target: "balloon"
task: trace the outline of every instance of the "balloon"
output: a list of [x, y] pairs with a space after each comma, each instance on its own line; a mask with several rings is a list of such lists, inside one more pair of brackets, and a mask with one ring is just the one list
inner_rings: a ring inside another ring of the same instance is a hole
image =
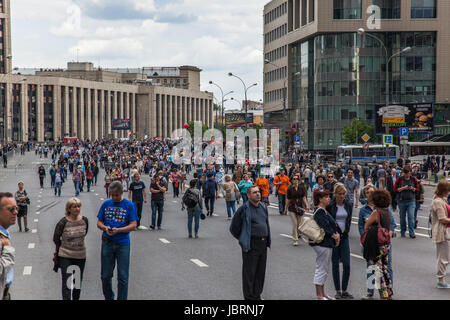
[[186, 122], [186, 124], [184, 124], [184, 128], [187, 129], [189, 128], [189, 126]]

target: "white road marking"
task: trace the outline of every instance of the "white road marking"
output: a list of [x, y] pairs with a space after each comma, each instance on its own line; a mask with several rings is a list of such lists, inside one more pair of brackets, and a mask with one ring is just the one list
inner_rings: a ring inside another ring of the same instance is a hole
[[37, 229], [32, 229], [32, 233], [37, 233]]
[[35, 213], [38, 215], [41, 213], [38, 211]]
[[202, 267], [209, 267], [208, 265], [197, 259], [191, 259], [190, 261], [197, 265], [197, 266]]
[[39, 206], [38, 204], [37, 208], [41, 208], [40, 204]]
[[177, 203], [177, 201], [175, 200], [171, 201], [174, 203]]
[[105, 200], [103, 199], [105, 198], [100, 198], [101, 201]]
[[212, 215], [216, 217], [217, 217], [221, 216], [214, 213]]
[[292, 236], [291, 236], [284, 234], [279, 234], [282, 236], [287, 238], [292, 239]]
[[365, 260], [363, 257], [352, 253], [350, 255], [356, 258], [360, 259]]
[[97, 196], [99, 196], [99, 194], [94, 194]]
[[25, 266], [24, 268], [23, 275], [31, 275], [32, 271], [32, 266]]
[[35, 243], [29, 243], [28, 248], [29, 249], [34, 249], [35, 247]]
[[42, 200], [37, 200], [38, 203], [42, 202], [40, 201]]
[[38, 219], [34, 219], [34, 222], [38, 222]]
[[166, 244], [170, 244], [171, 242], [166, 239], [162, 238], [158, 239], [163, 243]]

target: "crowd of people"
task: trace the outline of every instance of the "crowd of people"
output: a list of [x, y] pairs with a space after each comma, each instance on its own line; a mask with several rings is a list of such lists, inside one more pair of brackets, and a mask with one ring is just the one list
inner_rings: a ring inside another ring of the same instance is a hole
[[[89, 191], [100, 182], [105, 189], [106, 199], [100, 207], [97, 217], [97, 228], [102, 231], [101, 276], [104, 299], [115, 299], [112, 285], [113, 269], [118, 265], [118, 287], [117, 298], [124, 300], [128, 298], [128, 278], [130, 259], [130, 232], [137, 230], [162, 230], [165, 201], [171, 188], [175, 199], [181, 197], [182, 209], [187, 211], [187, 238], [199, 238], [200, 219], [214, 216], [216, 199], [224, 198], [231, 233], [241, 244], [243, 267], [243, 294], [245, 299], [259, 300], [263, 291], [267, 254], [271, 241], [268, 209], [271, 195], [276, 197], [279, 215], [290, 215], [293, 245], [297, 247], [302, 236], [316, 252], [316, 267], [314, 277], [317, 299], [322, 300], [355, 298], [348, 290], [351, 270], [349, 237], [354, 209], [360, 208], [358, 226], [364, 258], [367, 262], [367, 294], [364, 299], [374, 299], [374, 289], [378, 289], [381, 299], [393, 299], [392, 239], [395, 235], [396, 224], [393, 212], [400, 211], [400, 236], [414, 239], [417, 226], [417, 213], [424, 200], [423, 179], [427, 178], [425, 169], [432, 168], [437, 163], [450, 168], [450, 163], [444, 164], [445, 159], [430, 158], [430, 166], [423, 168], [429, 163], [420, 164], [401, 159], [394, 165], [387, 162], [380, 164], [329, 164], [319, 155], [303, 155], [281, 163], [277, 171], [273, 172], [271, 167], [252, 163], [226, 165], [220, 164], [203, 165], [175, 164], [173, 150], [178, 141], [167, 139], [149, 139], [145, 140], [106, 140], [74, 142], [70, 144], [36, 145], [34, 151], [39, 157], [52, 158], [52, 164], [47, 171], [42, 164], [37, 171], [40, 187], [44, 188], [47, 173], [55, 195], [60, 197], [63, 185], [71, 178], [75, 196], [67, 201], [64, 218], [56, 225], [53, 239], [56, 247], [54, 259], [56, 272], [61, 269], [63, 299], [80, 299], [80, 288], [67, 288], [67, 269], [75, 264], [83, 275], [86, 258], [85, 238], [88, 231], [89, 222], [81, 213], [80, 193]], [[27, 207], [30, 201], [23, 182], [19, 182], [16, 194], [0, 193], [0, 227], [3, 252], [0, 273], [0, 294], [7, 298], [11, 283], [6, 276], [12, 268], [14, 252], [7, 229], [17, 217], [20, 232], [23, 218], [25, 232], [29, 231], [27, 224]], [[437, 247], [437, 288], [450, 288], [445, 279], [449, 255], [450, 208], [449, 204], [450, 182], [443, 180], [437, 185], [433, 206], [432, 222], [433, 240]], [[334, 298], [325, 293], [325, 284], [331, 264], [335, 293]], [[142, 219], [144, 203], [151, 202], [151, 222], [147, 227]], [[317, 239], [311, 239], [302, 232], [309, 225], [319, 231]], [[104, 181], [99, 181], [100, 170], [104, 170]], [[150, 180], [148, 187], [142, 178], [148, 176]], [[313, 213], [312, 219], [307, 217], [308, 211]]]

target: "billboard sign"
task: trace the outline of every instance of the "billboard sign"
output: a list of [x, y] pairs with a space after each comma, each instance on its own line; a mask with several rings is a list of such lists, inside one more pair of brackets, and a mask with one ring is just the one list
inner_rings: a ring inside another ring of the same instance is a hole
[[112, 119], [112, 130], [131, 130], [131, 120], [129, 119]]
[[377, 135], [382, 135], [386, 133], [386, 126], [389, 126], [389, 134], [394, 135], [400, 135], [403, 129], [403, 133], [406, 127], [409, 134], [433, 134], [434, 127], [433, 110], [433, 103], [420, 103], [408, 104], [399, 104], [387, 106], [383, 104], [375, 105], [375, 126]]
[[[228, 113], [225, 115], [226, 127], [229, 128], [237, 128], [241, 127], [244, 128], [245, 126], [245, 113]], [[249, 127], [252, 127], [254, 122], [253, 115], [252, 113], [247, 113], [247, 123]]]

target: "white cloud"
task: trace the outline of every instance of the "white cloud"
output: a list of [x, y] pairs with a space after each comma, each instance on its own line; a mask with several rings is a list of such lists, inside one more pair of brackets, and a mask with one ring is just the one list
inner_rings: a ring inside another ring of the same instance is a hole
[[107, 40], [82, 40], [78, 42], [75, 46], [69, 49], [69, 53], [79, 50], [80, 57], [99, 57], [113, 59], [130, 59], [138, 57], [142, 53], [143, 47], [142, 43], [138, 40], [126, 38], [121, 39]]

